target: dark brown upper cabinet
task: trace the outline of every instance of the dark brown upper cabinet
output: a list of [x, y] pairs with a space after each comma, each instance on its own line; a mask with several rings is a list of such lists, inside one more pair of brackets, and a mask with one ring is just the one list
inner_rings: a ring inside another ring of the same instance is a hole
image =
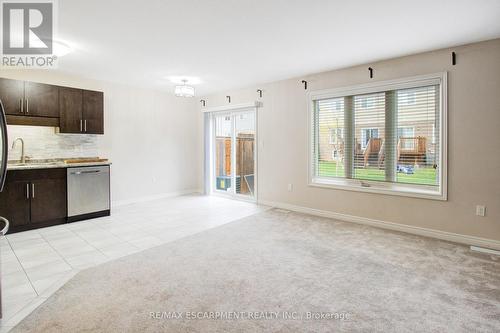
[[24, 109], [25, 115], [30, 116], [51, 117], [55, 118], [59, 117], [59, 87], [57, 86], [39, 83], [29, 82], [25, 82], [25, 107]]
[[50, 126], [56, 127], [59, 126], [59, 120], [58, 99], [59, 87], [51, 85], [10, 79], [0, 78], [0, 98], [4, 106], [5, 111], [8, 124], [15, 125]]
[[0, 78], [0, 98], [3, 102], [6, 115], [33, 117], [59, 118], [58, 99], [58, 94], [59, 88], [52, 85]]
[[104, 134], [103, 94], [102, 92], [85, 90], [83, 92], [83, 108], [84, 132], [91, 134]]
[[60, 88], [59, 97], [60, 123], [60, 133], [67, 133], [100, 134], [104, 134], [103, 92], [101, 92], [69, 88]]
[[60, 88], [59, 95], [60, 126], [60, 133], [83, 133], [83, 92], [81, 89], [71, 88]]
[[6, 115], [24, 115], [24, 81], [14, 80], [10, 79], [0, 78], [0, 100], [2, 101], [5, 111]]
[[49, 126], [60, 127], [60, 133], [99, 134], [104, 134], [103, 92], [84, 90], [76, 88], [63, 87], [47, 84], [17, 80], [0, 78], [0, 99], [4, 106], [8, 124], [15, 125]]

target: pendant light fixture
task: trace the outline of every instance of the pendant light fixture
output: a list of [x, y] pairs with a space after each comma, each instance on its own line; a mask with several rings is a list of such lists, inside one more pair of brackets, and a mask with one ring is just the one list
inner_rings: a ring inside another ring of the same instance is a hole
[[183, 84], [181, 85], [176, 85], [175, 88], [175, 95], [179, 97], [192, 97], [195, 95], [195, 91], [194, 87], [187, 85], [187, 80], [184, 79], [182, 80]]

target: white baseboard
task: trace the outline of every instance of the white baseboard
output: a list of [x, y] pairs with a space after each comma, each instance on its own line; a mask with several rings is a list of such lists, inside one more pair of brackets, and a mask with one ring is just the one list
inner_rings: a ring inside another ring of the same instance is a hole
[[500, 251], [491, 249], [474, 246], [470, 246], [471, 250], [474, 251], [489, 254], [493, 255], [500, 256]]
[[343, 221], [350, 222], [392, 230], [439, 239], [462, 244], [482, 247], [500, 251], [500, 241], [496, 240], [447, 232], [438, 230], [413, 226], [373, 219], [369, 218], [350, 215], [328, 211], [316, 209], [300, 206], [284, 203], [261, 200], [259, 200], [259, 204], [265, 205], [288, 210], [317, 216], [326, 217]]
[[113, 200], [111, 204], [112, 208], [131, 204], [150, 201], [167, 198], [175, 197], [184, 195], [197, 193], [201, 193], [201, 189], [189, 189], [185, 190], [163, 193], [154, 195], [146, 196], [135, 198], [123, 200], [114, 201]]

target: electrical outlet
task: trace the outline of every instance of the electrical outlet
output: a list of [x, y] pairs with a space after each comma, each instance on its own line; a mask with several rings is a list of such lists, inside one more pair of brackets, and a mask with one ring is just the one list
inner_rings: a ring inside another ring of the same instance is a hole
[[292, 192], [293, 190], [293, 184], [289, 183], [287, 188], [289, 192]]
[[484, 217], [485, 215], [486, 210], [486, 206], [482, 205], [476, 205], [476, 215], [479, 216]]

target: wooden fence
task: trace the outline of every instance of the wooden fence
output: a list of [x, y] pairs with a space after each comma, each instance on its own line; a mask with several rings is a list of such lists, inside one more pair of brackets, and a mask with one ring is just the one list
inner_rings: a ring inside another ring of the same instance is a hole
[[[254, 153], [255, 145], [254, 134], [246, 133], [239, 133], [236, 139], [236, 177], [240, 176], [239, 185], [239, 189], [237, 185], [237, 193], [248, 194], [250, 190], [246, 181], [245, 180], [245, 176], [249, 176], [254, 174]], [[216, 137], [216, 176], [231, 176], [231, 137]]]

